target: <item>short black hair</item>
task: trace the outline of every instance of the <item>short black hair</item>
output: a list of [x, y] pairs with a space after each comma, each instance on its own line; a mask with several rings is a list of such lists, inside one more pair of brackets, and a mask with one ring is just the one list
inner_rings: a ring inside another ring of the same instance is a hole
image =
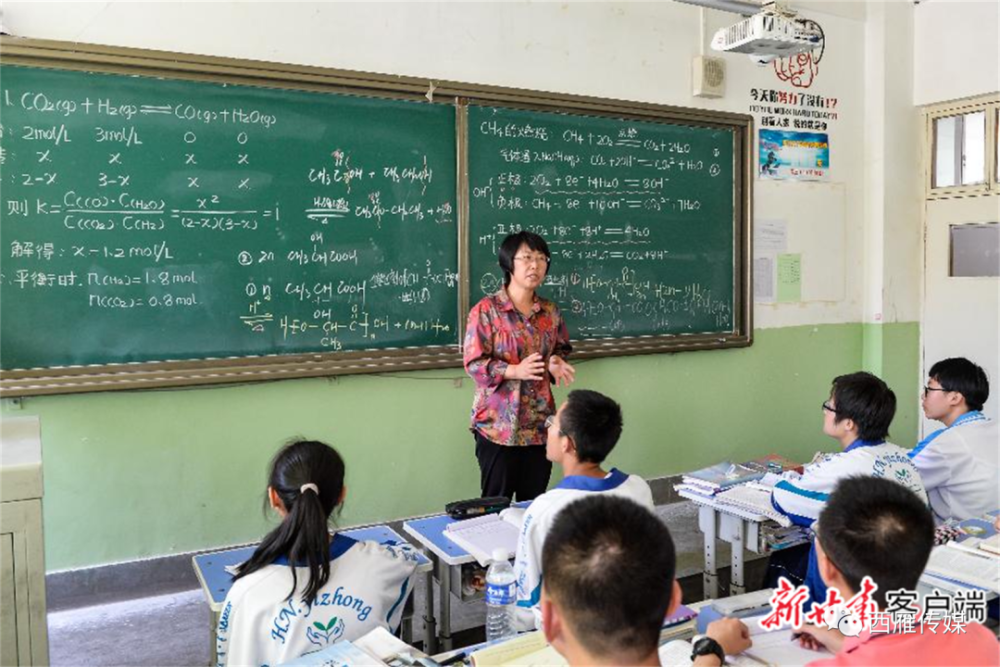
[[581, 462], [602, 463], [618, 442], [623, 428], [623, 420], [621, 406], [610, 398], [598, 392], [590, 390], [574, 390], [569, 393], [567, 403], [560, 416], [559, 422], [560, 430], [572, 439], [576, 449], [578, 458]]
[[896, 396], [883, 380], [867, 372], [857, 372], [836, 377], [833, 381], [831, 395], [835, 402], [835, 418], [838, 423], [846, 418], [852, 419], [857, 427], [859, 439], [869, 441], [885, 439], [888, 435], [890, 425], [894, 417], [896, 408]]
[[504, 274], [504, 286], [509, 285], [513, 271], [513, 258], [522, 245], [526, 245], [531, 250], [543, 253], [547, 257], [549, 267], [551, 267], [551, 254], [546, 242], [540, 235], [527, 231], [520, 232], [508, 235], [501, 244], [498, 254], [498, 263]]
[[545, 591], [558, 605], [573, 633], [590, 654], [614, 660], [616, 664], [630, 664], [656, 651], [663, 621], [670, 604], [676, 565], [675, 549], [669, 530], [652, 512], [631, 500], [604, 494], [597, 494], [571, 503], [558, 514], [545, 540], [542, 553]]
[[962, 394], [970, 410], [981, 410], [989, 396], [989, 383], [986, 373], [983, 368], [965, 358], [949, 358], [937, 362], [931, 367], [928, 376], [938, 382], [942, 388], [948, 391], [954, 391]]
[[818, 539], [827, 556], [842, 574], [853, 592], [859, 592], [863, 577], [870, 576], [878, 588], [873, 598], [883, 610], [886, 606], [886, 592], [903, 588], [914, 591], [932, 550], [935, 530], [933, 516], [921, 498], [901, 484], [890, 480], [865, 476], [855, 476], [840, 480], [819, 516]]

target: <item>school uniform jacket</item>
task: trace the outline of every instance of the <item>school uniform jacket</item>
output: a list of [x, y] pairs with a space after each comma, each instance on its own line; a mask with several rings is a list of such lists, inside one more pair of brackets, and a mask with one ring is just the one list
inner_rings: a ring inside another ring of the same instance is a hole
[[913, 491], [927, 504], [928, 500], [919, 471], [902, 448], [884, 441], [872, 442], [857, 440], [841, 452], [827, 455], [817, 462], [807, 466], [798, 479], [783, 479], [776, 484], [772, 492], [772, 505], [798, 525], [811, 526], [818, 518], [830, 494], [841, 479], [859, 475], [888, 479], [902, 484]]
[[939, 523], [949, 519], [962, 520], [980, 516], [1000, 506], [1000, 434], [997, 423], [978, 411], [965, 413], [949, 427], [934, 431], [908, 453], [921, 475], [930, 500], [930, 505]]
[[287, 599], [292, 587], [292, 571], [285, 557], [235, 582], [224, 602], [217, 629], [218, 667], [278, 665], [341, 640], [353, 640], [380, 626], [392, 630], [398, 627], [417, 563], [415, 553], [410, 546], [389, 546], [367, 541], [359, 541], [337, 534], [330, 543], [330, 578], [310, 607], [301, 599], [309, 571], [307, 567], [295, 567], [298, 589], [291, 599]]
[[558, 513], [573, 501], [599, 493], [605, 493], [628, 498], [653, 511], [653, 500], [649, 484], [639, 477], [613, 469], [605, 478], [599, 479], [583, 476], [567, 476], [554, 488], [535, 499], [527, 509], [524, 515], [518, 542], [515, 564], [517, 607], [515, 615], [515, 625], [519, 631], [540, 628], [541, 618], [539, 603], [542, 582], [541, 559], [544, 541]]

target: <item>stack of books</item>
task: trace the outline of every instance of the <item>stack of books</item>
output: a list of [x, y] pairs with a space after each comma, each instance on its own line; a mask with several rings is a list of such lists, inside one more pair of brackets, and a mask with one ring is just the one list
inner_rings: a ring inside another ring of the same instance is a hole
[[769, 455], [738, 464], [726, 461], [683, 475], [681, 484], [675, 485], [675, 490], [694, 494], [702, 497], [711, 498], [724, 491], [733, 487], [761, 480], [767, 476], [774, 478], [789, 470], [801, 470], [801, 466], [777, 454]]
[[675, 486], [675, 490], [683, 491], [705, 497], [710, 498], [725, 490], [734, 486], [761, 479], [767, 472], [741, 464], [735, 464], [729, 461], [723, 462], [683, 475], [681, 484]]

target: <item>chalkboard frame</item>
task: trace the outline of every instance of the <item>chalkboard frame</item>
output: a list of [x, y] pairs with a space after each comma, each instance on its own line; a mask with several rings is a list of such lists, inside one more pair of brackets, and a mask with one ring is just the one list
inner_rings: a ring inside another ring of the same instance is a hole
[[460, 343], [470, 305], [468, 235], [469, 231], [467, 106], [472, 104], [586, 115], [596, 115], [730, 129], [734, 132], [734, 326], [731, 332], [712, 334], [689, 334], [574, 341], [574, 358], [616, 356], [749, 346], [752, 342], [751, 242], [753, 171], [752, 155], [753, 121], [750, 115], [652, 104], [315, 67], [117, 47], [6, 37], [0, 37], [0, 54], [7, 65], [131, 75], [404, 100], [422, 100], [456, 107], [456, 116], [459, 285], [456, 307], [459, 327], [456, 345], [430, 346], [328, 353], [287, 354], [41, 368], [0, 371], [0, 397], [179, 387], [313, 377], [461, 367]]

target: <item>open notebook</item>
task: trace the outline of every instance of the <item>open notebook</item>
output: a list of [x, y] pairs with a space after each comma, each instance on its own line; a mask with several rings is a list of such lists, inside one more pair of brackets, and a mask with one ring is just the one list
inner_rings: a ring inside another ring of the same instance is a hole
[[492, 554], [495, 549], [502, 549], [507, 553], [509, 558], [515, 556], [523, 512], [507, 512], [500, 514], [492, 514], [460, 521], [447, 525], [444, 532], [445, 536], [467, 551], [471, 555], [484, 567], [492, 561]]
[[[832, 655], [827, 651], [815, 651], [801, 647], [797, 640], [792, 639], [793, 631], [789, 629], [769, 632], [760, 629], [755, 619], [744, 619], [750, 629], [752, 646], [741, 654], [734, 656], [727, 656], [726, 664], [738, 667], [760, 667], [765, 664], [784, 667], [798, 667]], [[679, 666], [686, 667], [692, 664], [690, 657], [692, 649], [691, 642], [686, 640], [676, 640], [660, 646], [659, 653], [661, 663], [665, 666]]]

